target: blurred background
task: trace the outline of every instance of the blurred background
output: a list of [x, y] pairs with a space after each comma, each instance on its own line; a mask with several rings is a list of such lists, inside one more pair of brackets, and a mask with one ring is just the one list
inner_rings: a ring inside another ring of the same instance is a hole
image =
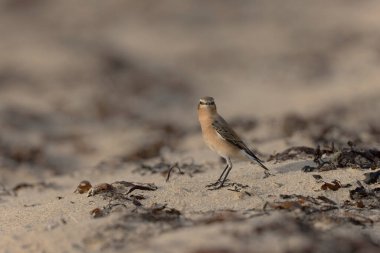
[[[108, 157], [129, 154], [137, 147], [150, 145], [152, 139], [168, 135], [180, 139], [185, 132], [198, 132], [196, 109], [199, 97], [207, 95], [214, 97], [221, 113], [228, 119], [239, 117], [274, 124], [289, 114], [307, 117], [325, 114], [340, 120], [339, 125], [364, 123], [363, 129], [377, 131], [380, 105], [380, 1], [329, 0], [313, 1], [295, 0], [178, 1], [174, 0], [154, 1], [125, 1], [117, 0], [97, 1], [1, 0], [0, 8], [0, 182], [9, 182], [19, 174], [24, 177], [26, 171], [39, 171], [33, 176], [41, 177], [50, 174], [70, 172], [95, 165]], [[331, 108], [343, 109], [331, 113]]]

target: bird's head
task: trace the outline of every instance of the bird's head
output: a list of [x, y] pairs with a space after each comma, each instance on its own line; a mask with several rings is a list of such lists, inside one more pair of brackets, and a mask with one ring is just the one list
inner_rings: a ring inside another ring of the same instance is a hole
[[214, 100], [214, 98], [207, 96], [200, 98], [200, 100], [198, 106], [198, 110], [203, 110], [211, 112], [216, 112], [216, 106]]

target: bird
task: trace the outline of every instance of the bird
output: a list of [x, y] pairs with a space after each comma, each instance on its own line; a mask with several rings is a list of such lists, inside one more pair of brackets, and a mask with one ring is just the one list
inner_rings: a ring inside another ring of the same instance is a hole
[[214, 189], [222, 188], [232, 168], [231, 158], [248, 158], [248, 160], [258, 163], [263, 168], [266, 175], [270, 174], [269, 170], [250, 148], [246, 145], [224, 119], [223, 117], [218, 114], [214, 98], [209, 96], [201, 97], [198, 106], [198, 119], [201, 127], [203, 139], [209, 148], [214, 151], [220, 156], [224, 158], [227, 164], [222, 173], [216, 182], [205, 186]]

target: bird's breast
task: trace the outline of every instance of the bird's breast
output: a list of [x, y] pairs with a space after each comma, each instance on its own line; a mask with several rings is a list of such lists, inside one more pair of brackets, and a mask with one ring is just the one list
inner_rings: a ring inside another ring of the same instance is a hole
[[239, 149], [219, 135], [215, 129], [211, 126], [212, 127], [206, 127], [202, 128], [202, 132], [203, 138], [205, 142], [209, 148], [217, 153], [221, 156], [226, 157], [226, 156], [231, 157], [239, 156], [240, 154], [240, 149]]

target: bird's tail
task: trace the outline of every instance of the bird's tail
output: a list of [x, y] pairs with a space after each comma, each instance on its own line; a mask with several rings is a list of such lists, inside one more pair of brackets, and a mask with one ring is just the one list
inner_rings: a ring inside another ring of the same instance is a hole
[[264, 169], [268, 171], [270, 170], [264, 165], [262, 160], [257, 157], [251, 150], [245, 151], [247, 150], [242, 150], [243, 155], [245, 156], [250, 160], [256, 162]]

